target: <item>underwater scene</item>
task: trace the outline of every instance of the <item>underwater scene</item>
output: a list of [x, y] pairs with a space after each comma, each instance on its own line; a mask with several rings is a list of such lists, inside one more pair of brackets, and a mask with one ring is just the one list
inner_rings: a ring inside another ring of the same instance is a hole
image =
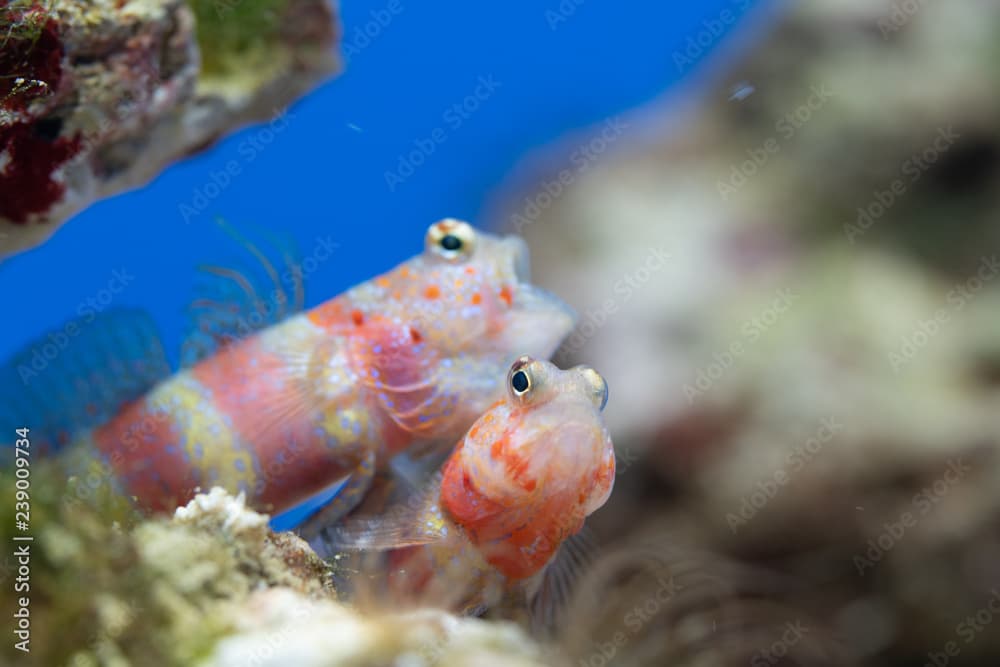
[[1000, 0], [943, 3], [920, 0], [709, 0], [693, 3], [550, 0], [501, 3], [415, 3], [399, 0], [0, 0], [0, 628], [0, 666], [532, 667], [982, 667], [1000, 664]]

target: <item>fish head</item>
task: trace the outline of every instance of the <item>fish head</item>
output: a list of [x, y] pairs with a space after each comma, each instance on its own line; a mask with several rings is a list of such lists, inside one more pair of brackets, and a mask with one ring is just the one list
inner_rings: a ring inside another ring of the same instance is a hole
[[[409, 394], [392, 402], [395, 421], [424, 440], [453, 445], [502, 392], [505, 372], [518, 355], [526, 353], [539, 358], [549, 358], [575, 325], [575, 314], [563, 301], [529, 283], [528, 246], [518, 236], [503, 237], [477, 230], [465, 222], [447, 218], [430, 225], [425, 236], [424, 252], [368, 284], [370, 303], [376, 303], [385, 319], [399, 324], [399, 344], [378, 346], [382, 351], [391, 350], [405, 361], [394, 364], [406, 373], [382, 373], [387, 383], [408, 387]], [[396, 351], [412, 340], [416, 345], [401, 357]]]
[[520, 237], [502, 237], [474, 229], [469, 223], [453, 219], [445, 219], [431, 224], [426, 233], [424, 252], [386, 276], [388, 289], [395, 297], [394, 313], [416, 330], [419, 336], [444, 357], [467, 355], [491, 356], [501, 360], [501, 372], [521, 353], [543, 358], [549, 358], [575, 325], [575, 314], [564, 302], [530, 284], [528, 247]]
[[582, 365], [562, 371], [550, 362], [523, 355], [510, 368], [506, 378], [506, 395], [478, 419], [445, 465], [441, 494], [442, 505], [478, 546], [489, 549], [499, 565], [509, 573], [528, 573], [542, 564], [565, 539], [579, 530], [585, 518], [604, 504], [611, 493], [615, 471], [614, 447], [602, 415], [607, 401], [607, 384], [597, 371]]

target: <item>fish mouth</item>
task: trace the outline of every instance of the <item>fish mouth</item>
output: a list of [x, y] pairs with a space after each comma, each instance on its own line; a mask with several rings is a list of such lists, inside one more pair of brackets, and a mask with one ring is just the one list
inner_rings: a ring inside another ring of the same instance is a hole
[[503, 243], [507, 246], [510, 257], [513, 274], [519, 283], [530, 283], [530, 252], [527, 244], [522, 238], [514, 236], [508, 236], [503, 239]]
[[526, 243], [522, 238], [509, 236], [502, 241], [507, 248], [510, 270], [516, 281], [516, 289], [505, 329], [506, 349], [515, 357], [525, 354], [548, 360], [577, 324], [577, 315], [572, 308], [556, 296], [530, 282], [530, 253]]

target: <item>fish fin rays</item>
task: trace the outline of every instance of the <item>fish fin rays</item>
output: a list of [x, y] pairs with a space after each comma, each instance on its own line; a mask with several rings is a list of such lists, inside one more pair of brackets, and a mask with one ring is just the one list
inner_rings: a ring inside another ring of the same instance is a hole
[[440, 488], [440, 476], [436, 475], [420, 489], [410, 487], [396, 476], [377, 476], [370, 492], [388, 503], [382, 512], [373, 514], [371, 505], [367, 503], [341, 523], [324, 529], [321, 534], [321, 539], [328, 554], [333, 554], [343, 551], [383, 551], [434, 543], [446, 538], [450, 528], [443, 523], [435, 498]]
[[[303, 310], [305, 300], [303, 275], [298, 252], [292, 240], [267, 237], [268, 249], [278, 256], [273, 259], [243, 234], [223, 221], [217, 219], [217, 225], [243, 249], [242, 257], [231, 265], [203, 264], [198, 267], [200, 275], [195, 284], [195, 293], [187, 309], [189, 330], [182, 345], [181, 367], [189, 367], [234, 343]], [[263, 231], [257, 231], [258, 236], [271, 236]]]
[[305, 371], [310, 362], [310, 354], [284, 350], [280, 356], [274, 357], [262, 355], [256, 359], [257, 365], [253, 368], [256, 374], [278, 378], [287, 378], [283, 390], [266, 402], [257, 402], [253, 409], [242, 416], [244, 426], [258, 441], [279, 440], [285, 435], [283, 431], [289, 425], [301, 423], [325, 408], [320, 397], [316, 395]]
[[30, 426], [35, 440], [57, 450], [76, 433], [108, 420], [126, 404], [141, 397], [171, 372], [157, 328], [149, 314], [142, 310], [121, 308], [108, 310], [97, 315], [77, 318], [23, 348], [0, 367], [0, 428], [5, 436], [18, 426]]
[[362, 377], [363, 384], [376, 395], [381, 406], [397, 426], [418, 439], [439, 424], [441, 419], [447, 417], [458, 398], [440, 390], [440, 360], [430, 347], [414, 340], [409, 327], [387, 322], [370, 324], [369, 336], [357, 342], [351, 353], [357, 368], [367, 368], [369, 374]]
[[598, 548], [592, 533], [585, 527], [565, 540], [545, 569], [537, 590], [530, 600], [531, 628], [537, 636], [548, 636], [557, 628], [572, 597], [578, 594], [578, 582], [595, 561]]

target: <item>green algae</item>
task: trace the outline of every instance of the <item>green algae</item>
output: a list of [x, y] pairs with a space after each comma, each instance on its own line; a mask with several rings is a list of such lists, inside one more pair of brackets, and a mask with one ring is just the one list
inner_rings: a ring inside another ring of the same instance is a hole
[[43, 32], [47, 23], [52, 16], [55, 0], [13, 0], [0, 7], [0, 49], [6, 48], [10, 41], [26, 42], [33, 44]]
[[205, 75], [212, 76], [226, 75], [239, 70], [247, 70], [266, 63], [275, 50], [280, 49], [280, 33], [283, 14], [290, 0], [188, 0], [195, 15], [197, 36], [202, 56], [202, 70]]
[[[4, 597], [1, 612], [10, 619], [21, 595], [30, 597], [31, 653], [26, 657], [8, 641], [0, 651], [0, 663], [90, 665], [193, 665], [207, 658], [220, 638], [236, 631], [240, 605], [255, 590], [279, 585], [312, 598], [332, 597], [324, 563], [293, 536], [270, 533], [264, 516], [242, 511], [242, 504], [229, 498], [220, 508], [209, 503], [173, 517], [144, 518], [119, 498], [92, 496], [82, 498], [81, 480], [66, 480], [54, 465], [32, 464], [30, 482], [30, 527], [26, 532], [16, 529], [13, 498], [15, 478], [11, 470], [0, 471], [0, 491], [12, 500], [0, 504], [0, 537], [5, 545], [17, 545], [14, 535], [31, 535], [29, 590]], [[7, 547], [0, 559], [0, 577], [9, 592], [19, 568]], [[212, 494], [198, 498], [213, 500]]]
[[48, 95], [60, 69], [60, 64], [41, 49], [37, 49], [40, 40], [47, 32], [49, 36], [47, 47], [52, 50], [56, 23], [53, 19], [53, 7], [55, 0], [15, 0], [0, 7], [0, 127], [14, 123], [17, 117], [11, 110], [22, 108], [31, 100]]

